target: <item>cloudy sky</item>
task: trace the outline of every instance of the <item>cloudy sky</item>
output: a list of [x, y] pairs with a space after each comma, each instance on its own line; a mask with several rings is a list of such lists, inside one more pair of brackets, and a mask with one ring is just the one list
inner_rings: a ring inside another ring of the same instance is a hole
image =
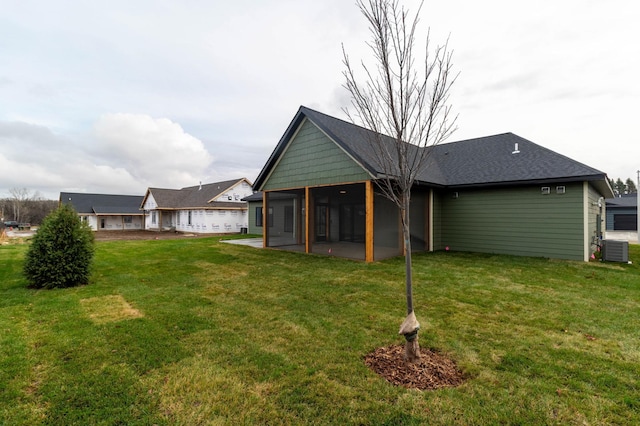
[[[369, 37], [366, 23], [354, 3], [347, 0], [313, 0], [155, 1], [0, 0], [0, 197], [9, 196], [10, 188], [25, 188], [55, 200], [61, 191], [140, 194], [149, 186], [174, 188], [242, 177], [253, 181], [301, 104], [344, 119], [342, 108], [349, 106], [349, 96], [343, 88], [342, 42], [353, 61], [370, 56], [364, 44]], [[459, 126], [451, 141], [507, 132], [511, 132], [617, 177], [634, 179], [640, 166], [640, 144], [635, 127], [640, 111], [640, 25], [636, 24], [640, 7], [632, 0], [573, 0], [532, 2], [452, 0], [426, 1], [421, 14], [424, 35], [430, 26], [433, 44], [449, 40], [458, 77], [451, 99]], [[406, 0], [405, 4], [415, 11], [418, 1]]]

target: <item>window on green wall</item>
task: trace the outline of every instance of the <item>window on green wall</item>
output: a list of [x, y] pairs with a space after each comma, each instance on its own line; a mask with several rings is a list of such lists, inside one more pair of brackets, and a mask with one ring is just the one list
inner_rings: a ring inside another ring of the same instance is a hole
[[263, 225], [263, 208], [261, 207], [256, 207], [256, 212], [255, 223], [257, 227], [262, 227]]

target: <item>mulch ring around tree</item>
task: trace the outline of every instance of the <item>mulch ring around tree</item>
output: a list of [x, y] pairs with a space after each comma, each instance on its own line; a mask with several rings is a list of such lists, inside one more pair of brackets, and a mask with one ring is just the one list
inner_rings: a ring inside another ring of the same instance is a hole
[[416, 363], [408, 363], [403, 360], [404, 346], [400, 345], [393, 345], [388, 347], [378, 348], [364, 357], [365, 363], [368, 367], [394, 385], [423, 390], [433, 390], [446, 387], [455, 387], [465, 382], [465, 375], [450, 358], [426, 348], [420, 348], [421, 357]]

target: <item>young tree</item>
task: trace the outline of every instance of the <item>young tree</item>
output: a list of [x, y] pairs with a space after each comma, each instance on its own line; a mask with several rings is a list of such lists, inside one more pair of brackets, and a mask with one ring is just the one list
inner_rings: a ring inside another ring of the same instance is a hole
[[369, 142], [383, 172], [377, 183], [379, 190], [400, 209], [401, 216], [405, 259], [407, 316], [399, 331], [406, 337], [405, 359], [411, 363], [420, 357], [417, 333], [420, 326], [414, 314], [410, 225], [410, 204], [412, 188], [417, 177], [424, 167], [431, 147], [443, 141], [453, 133], [456, 117], [451, 117], [451, 107], [448, 102], [451, 87], [457, 76], [452, 73], [452, 54], [447, 43], [431, 51], [429, 31], [426, 35], [425, 55], [417, 63], [414, 55], [418, 18], [422, 5], [413, 16], [395, 0], [358, 0], [357, 4], [369, 24], [372, 39], [368, 44], [373, 54], [374, 66], [361, 62], [366, 81], [360, 84], [356, 76], [356, 72], [343, 48], [345, 87], [351, 94], [354, 114], [346, 111], [352, 121], [375, 132]]
[[70, 205], [63, 205], [44, 219], [27, 252], [24, 267], [24, 274], [32, 288], [63, 288], [86, 284], [89, 282], [91, 265], [94, 252], [94, 236], [88, 225], [82, 222], [77, 214]]
[[15, 221], [22, 222], [23, 208], [25, 204], [29, 198], [29, 190], [26, 188], [11, 188], [9, 191], [12, 197], [13, 207], [13, 216]]

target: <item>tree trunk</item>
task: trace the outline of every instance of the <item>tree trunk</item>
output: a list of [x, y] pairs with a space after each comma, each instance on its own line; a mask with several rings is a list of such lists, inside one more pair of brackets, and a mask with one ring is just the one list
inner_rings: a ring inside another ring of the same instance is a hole
[[408, 339], [405, 343], [404, 360], [409, 363], [413, 363], [417, 361], [421, 357], [420, 353], [420, 349], [418, 340], [418, 336], [417, 331], [414, 339], [410, 341]]
[[[402, 201], [403, 205], [402, 214], [404, 247], [406, 276], [406, 287], [407, 315], [411, 316], [414, 311], [413, 303], [412, 280], [412, 253], [410, 229], [410, 192], [406, 191], [402, 196]], [[405, 330], [404, 336], [406, 340], [404, 357], [405, 361], [412, 363], [416, 361], [420, 358], [420, 352], [418, 340], [419, 323], [415, 320], [415, 327], [410, 330]]]

